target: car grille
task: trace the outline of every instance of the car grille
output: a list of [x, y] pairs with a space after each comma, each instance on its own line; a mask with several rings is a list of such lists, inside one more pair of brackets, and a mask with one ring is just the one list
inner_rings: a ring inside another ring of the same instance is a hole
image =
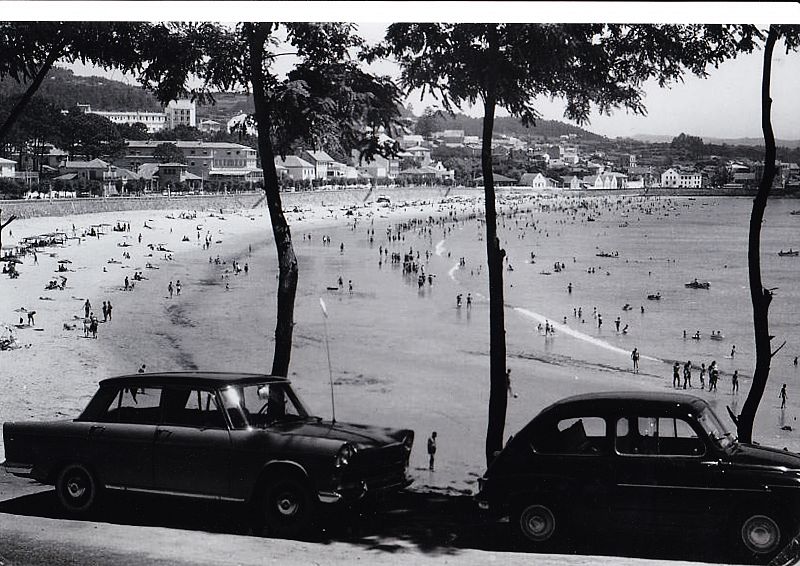
[[371, 489], [402, 483], [405, 478], [405, 473], [407, 462], [406, 448], [400, 443], [382, 447], [359, 450], [346, 470], [343, 480], [347, 482], [364, 481]]

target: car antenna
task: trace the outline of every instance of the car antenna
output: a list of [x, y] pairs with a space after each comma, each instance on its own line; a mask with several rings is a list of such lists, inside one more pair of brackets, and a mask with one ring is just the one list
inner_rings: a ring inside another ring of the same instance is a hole
[[332, 419], [332, 423], [336, 423], [335, 414], [335, 406], [332, 373], [330, 353], [327, 324], [328, 315], [326, 305], [322, 297], [319, 298], [320, 305], [323, 315], [325, 334], [325, 339], [327, 358], [329, 373], [329, 377], [331, 393]]

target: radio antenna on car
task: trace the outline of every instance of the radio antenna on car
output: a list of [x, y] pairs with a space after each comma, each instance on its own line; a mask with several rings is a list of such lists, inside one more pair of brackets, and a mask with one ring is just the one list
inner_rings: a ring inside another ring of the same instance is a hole
[[332, 418], [332, 422], [335, 423], [335, 406], [332, 373], [330, 354], [328, 335], [327, 322], [328, 315], [326, 305], [322, 297], [319, 298], [320, 304], [323, 315], [325, 334], [325, 339], [327, 358], [329, 373], [329, 377], [331, 393]]

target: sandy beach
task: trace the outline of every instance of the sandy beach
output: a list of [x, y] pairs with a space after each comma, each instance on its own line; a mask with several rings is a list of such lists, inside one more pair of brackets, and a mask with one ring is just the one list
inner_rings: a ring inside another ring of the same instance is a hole
[[[315, 414], [331, 417], [324, 323], [318, 300], [324, 299], [330, 316], [327, 322], [338, 420], [414, 428], [418, 437], [411, 458], [416, 487], [470, 492], [482, 470], [488, 391], [488, 304], [481, 236], [481, 196], [387, 207], [371, 203], [349, 210], [333, 206], [309, 206], [288, 213], [300, 269], [290, 378]], [[4, 235], [4, 244], [56, 230], [79, 236], [102, 224], [105, 234], [69, 239], [63, 247], [48, 247], [24, 258], [18, 279], [0, 278], [0, 321], [11, 326], [21, 348], [0, 352], [1, 420], [68, 419], [78, 414], [103, 378], [136, 371], [144, 363], [149, 371], [204, 369], [267, 372], [271, 366], [277, 267], [266, 208], [243, 210], [173, 210], [123, 212], [15, 221]], [[542, 286], [523, 272], [524, 258], [519, 250], [511, 255], [518, 267], [506, 275], [508, 352], [515, 398], [509, 400], [506, 436], [514, 433], [547, 404], [571, 394], [612, 389], [661, 389], [668, 387], [669, 369], [666, 358], [642, 347], [642, 372], [630, 373], [629, 342], [618, 333], [554, 321], [571, 303], [550, 289], [550, 300], [531, 306], [514, 293], [528, 285]], [[514, 226], [534, 218], [550, 222], [554, 238], [557, 222], [541, 208], [560, 201], [515, 197], [500, 200], [505, 238], [531, 239], [546, 226]], [[417, 273], [405, 273], [389, 254], [415, 255], [428, 278], [420, 287]], [[84, 304], [87, 298], [100, 321], [97, 339], [83, 337]], [[440, 437], [436, 472], [428, 472], [425, 439], [435, 429]], [[796, 434], [775, 435], [771, 414], [756, 432], [796, 449]], [[557, 326], [556, 340], [546, 340], [535, 331], [545, 318]], [[581, 222], [571, 229], [594, 242], [594, 224]], [[61, 275], [68, 277], [65, 290], [45, 290], [48, 281]], [[144, 274], [132, 290], [124, 291], [124, 279], [137, 272]], [[101, 302], [113, 303], [112, 319], [102, 323]], [[538, 264], [525, 266], [534, 274], [552, 264], [545, 254]], [[168, 285], [181, 280], [181, 293], [170, 296]], [[35, 310], [35, 325], [28, 327], [24, 310]], [[459, 293], [472, 304], [456, 307], [455, 298]], [[60, 260], [68, 260], [68, 272], [56, 273]], [[722, 413], [729, 398], [721, 396], [716, 409]], [[113, 231], [117, 223], [130, 224], [130, 231]], [[743, 381], [739, 399], [743, 400], [750, 382]], [[234, 273], [234, 261], [249, 271]], [[794, 415], [796, 401], [790, 396], [790, 410]]]

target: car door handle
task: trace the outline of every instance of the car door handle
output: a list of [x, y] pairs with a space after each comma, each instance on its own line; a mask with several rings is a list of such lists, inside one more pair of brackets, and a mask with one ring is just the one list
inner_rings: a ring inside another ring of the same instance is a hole
[[710, 467], [717, 467], [720, 465], [720, 461], [704, 461], [701, 463], [705, 466]]
[[172, 431], [160, 429], [156, 431], [156, 437], [166, 437], [170, 436], [172, 433]]

